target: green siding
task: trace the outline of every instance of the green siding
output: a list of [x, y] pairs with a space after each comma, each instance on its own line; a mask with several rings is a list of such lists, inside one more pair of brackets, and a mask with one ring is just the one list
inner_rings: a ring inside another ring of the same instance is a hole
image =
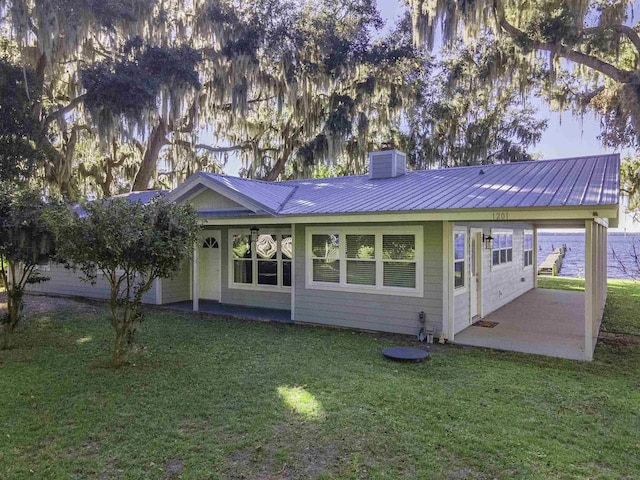
[[[295, 236], [295, 321], [299, 322], [416, 335], [420, 327], [418, 320], [419, 311], [424, 311], [429, 325], [440, 333], [442, 326], [442, 222], [409, 223], [409, 225], [423, 225], [424, 293], [422, 297], [412, 297], [377, 294], [358, 293], [329, 290], [309, 289], [305, 287], [306, 225], [296, 225]], [[366, 226], [390, 226], [394, 225], [378, 223]]]

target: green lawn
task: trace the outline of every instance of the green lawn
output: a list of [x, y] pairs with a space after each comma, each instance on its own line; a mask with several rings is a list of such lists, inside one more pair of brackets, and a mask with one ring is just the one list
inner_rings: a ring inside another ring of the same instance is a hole
[[[102, 306], [82, 305], [35, 314], [15, 339], [16, 347], [0, 354], [0, 479], [86, 478], [285, 479], [339, 479], [636, 478], [640, 468], [640, 346], [599, 345], [592, 364], [520, 354], [452, 347], [433, 353], [430, 361], [419, 364], [397, 364], [382, 358], [381, 348], [411, 341], [407, 338], [234, 320], [153, 310], [139, 335], [143, 348], [128, 366], [115, 370], [106, 366], [112, 336]], [[636, 302], [640, 291], [636, 285], [613, 283], [605, 327], [638, 334], [640, 327], [629, 298]]]
[[[640, 284], [632, 280], [609, 279], [608, 284], [608, 295], [602, 330], [607, 332], [640, 335]], [[564, 277], [539, 277], [538, 288], [549, 288], [569, 290], [584, 290], [584, 279], [579, 279]]]

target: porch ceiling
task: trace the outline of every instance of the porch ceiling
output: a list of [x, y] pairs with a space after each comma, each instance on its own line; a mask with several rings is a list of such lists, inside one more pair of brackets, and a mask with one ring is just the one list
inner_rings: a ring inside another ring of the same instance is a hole
[[544, 289], [533, 289], [482, 319], [499, 323], [493, 328], [471, 326], [455, 335], [455, 343], [463, 345], [475, 346], [579, 360], [586, 360], [584, 335], [585, 315], [585, 293], [580, 291], [567, 291]]

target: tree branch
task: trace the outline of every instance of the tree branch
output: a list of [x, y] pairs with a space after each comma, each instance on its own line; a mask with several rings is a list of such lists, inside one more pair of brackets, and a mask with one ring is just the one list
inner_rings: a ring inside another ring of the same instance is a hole
[[586, 28], [581, 31], [583, 36], [595, 34], [601, 32], [605, 30], [611, 30], [616, 33], [620, 34], [625, 35], [634, 46], [636, 50], [636, 57], [640, 56], [640, 36], [637, 31], [633, 28], [626, 25], [619, 24], [617, 25], [613, 25], [599, 26]]
[[197, 144], [193, 145], [189, 141], [178, 139], [173, 140], [173, 144], [178, 145], [189, 147], [192, 147], [197, 150], [206, 150], [212, 153], [224, 153], [236, 151], [241, 151], [250, 150], [254, 147], [251, 142], [246, 142], [242, 144], [232, 146], [224, 147], [213, 147], [209, 145], [203, 144]]
[[93, 41], [97, 44], [99, 48], [97, 48], [93, 45], [91, 45], [93, 52], [100, 55], [106, 59], [109, 60], [113, 59], [114, 56], [121, 60], [123, 56], [116, 53], [105, 47], [98, 37], [97, 35], [92, 35]]
[[532, 49], [547, 51], [571, 61], [588, 67], [599, 72], [620, 83], [631, 83], [634, 78], [632, 72], [620, 69], [611, 64], [594, 57], [572, 49], [563, 45], [552, 43], [548, 43], [537, 41], [528, 36], [525, 32], [519, 29], [507, 21], [503, 10], [497, 5], [497, 1], [494, 1], [494, 8], [501, 28], [510, 36], [515, 39], [524, 39]]
[[638, 53], [640, 54], [640, 36], [636, 30], [631, 27], [624, 25], [615, 25], [613, 28], [615, 32], [620, 33], [626, 35], [635, 47]]
[[85, 100], [86, 94], [82, 94], [72, 100], [65, 106], [53, 112], [46, 117], [43, 122], [43, 131], [46, 131], [47, 127], [54, 121], [61, 117], [62, 117], [77, 107], [81, 103]]

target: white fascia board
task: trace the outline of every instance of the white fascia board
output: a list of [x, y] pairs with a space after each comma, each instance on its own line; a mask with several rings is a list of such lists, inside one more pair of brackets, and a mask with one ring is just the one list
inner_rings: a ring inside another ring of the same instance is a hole
[[165, 198], [170, 202], [174, 203], [179, 201], [183, 201], [183, 197], [187, 196], [192, 194], [192, 190], [203, 184], [200, 181], [200, 174], [195, 174], [190, 177], [184, 182], [167, 194]]
[[205, 225], [243, 225], [248, 222], [266, 224], [283, 224], [302, 223], [307, 224], [393, 222], [456, 221], [463, 222], [467, 221], [500, 222], [522, 221], [529, 222], [549, 220], [553, 221], [616, 218], [618, 209], [617, 205], [605, 206], [573, 207], [550, 207], [542, 209], [509, 209], [487, 210], [451, 210], [402, 213], [394, 212], [374, 212], [367, 214], [340, 214], [318, 215], [287, 216], [216, 218], [202, 218], [201, 223]]
[[177, 188], [170, 193], [167, 197], [170, 202], [177, 202], [175, 201], [185, 202], [193, 198], [202, 192], [205, 187], [256, 213], [260, 212], [273, 213], [271, 209], [264, 205], [255, 201], [248, 197], [209, 178], [201, 173], [197, 173]]

